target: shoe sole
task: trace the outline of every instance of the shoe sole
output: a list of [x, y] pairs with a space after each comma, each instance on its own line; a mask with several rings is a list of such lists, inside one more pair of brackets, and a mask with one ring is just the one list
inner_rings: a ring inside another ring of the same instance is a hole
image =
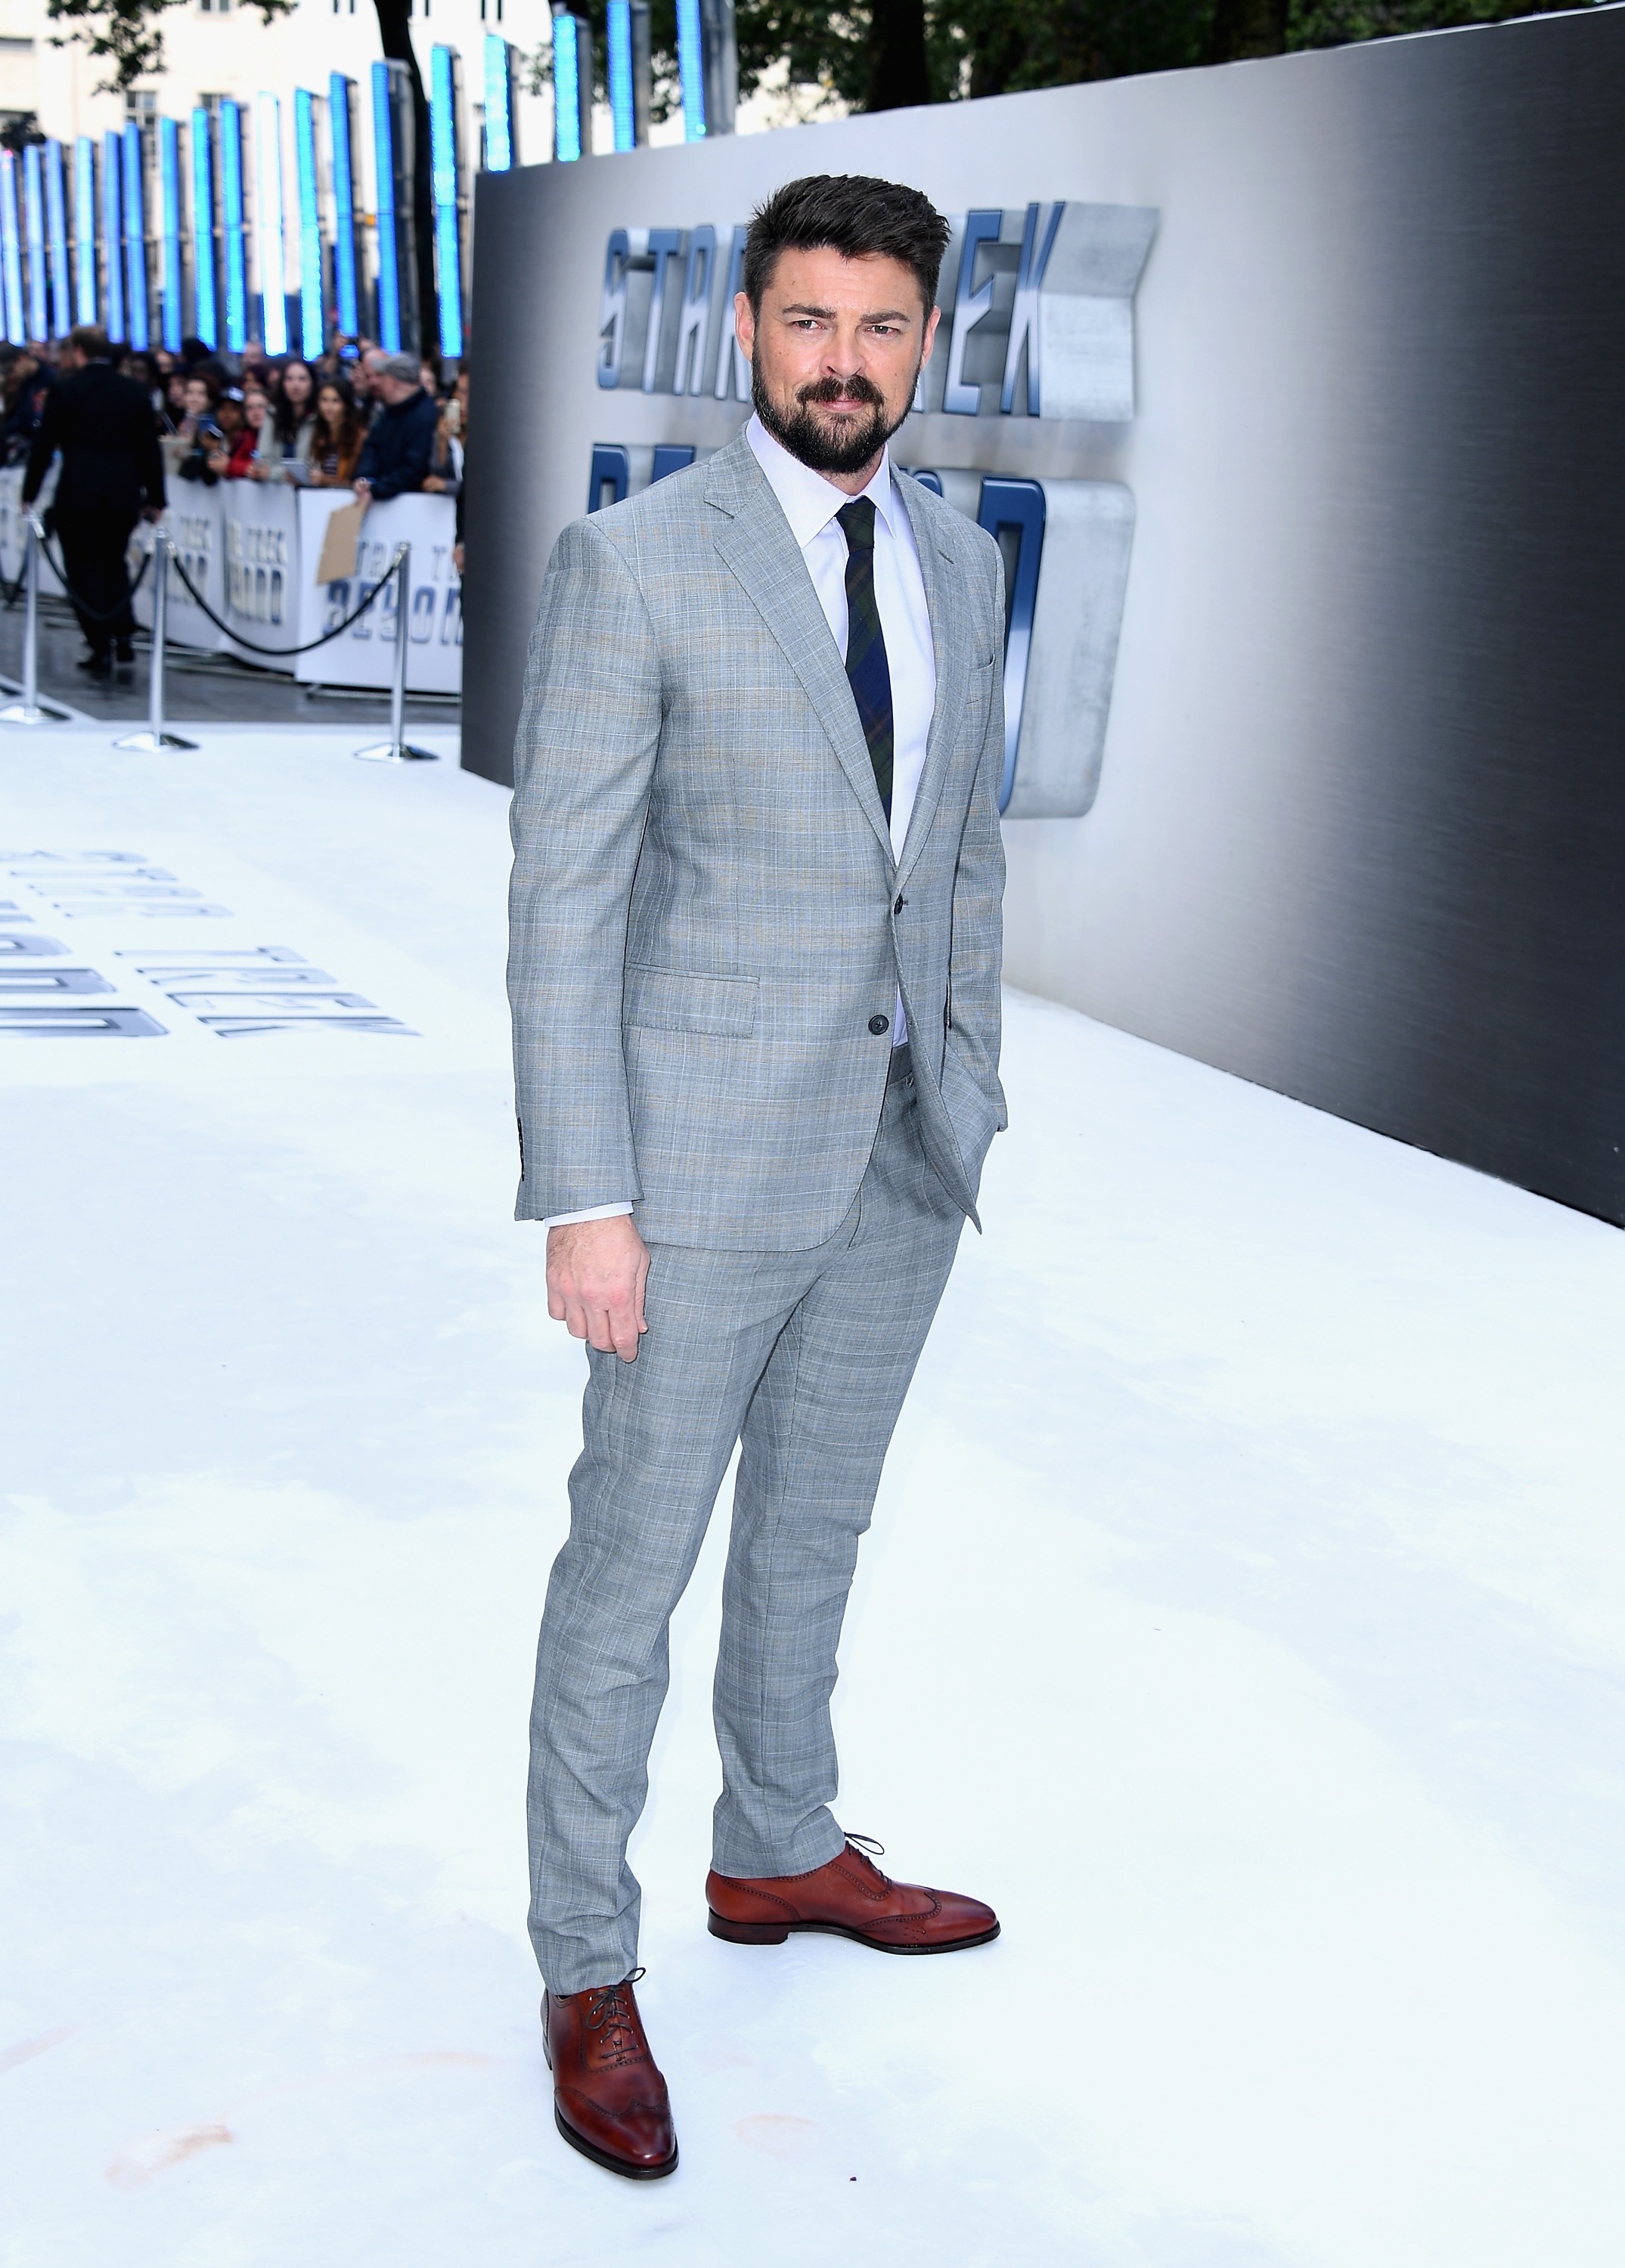
[[793, 1933], [833, 1933], [872, 1949], [899, 1955], [932, 1955], [971, 1948], [989, 1943], [1001, 1934], [1001, 1925], [995, 1921], [991, 1930], [934, 1944], [898, 1944], [882, 1940], [850, 1926], [816, 1920], [771, 1925], [753, 1925], [729, 1921], [708, 1908], [708, 1931], [714, 1936], [728, 1942], [752, 1945], [780, 1945]]
[[653, 2180], [666, 2177], [676, 2169], [679, 2153], [676, 2145], [668, 2159], [648, 2166], [633, 2165], [590, 2143], [567, 2123], [555, 2103], [555, 2123], [559, 2134], [572, 2147], [602, 2169], [623, 2177], [636, 2180]]

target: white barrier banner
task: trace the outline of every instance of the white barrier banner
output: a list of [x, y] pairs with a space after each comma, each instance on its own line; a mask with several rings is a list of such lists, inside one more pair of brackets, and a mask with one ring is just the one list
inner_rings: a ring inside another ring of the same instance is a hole
[[[353, 500], [347, 490], [305, 490], [298, 494], [299, 554], [301, 564], [297, 615], [297, 642], [303, 644], [342, 622], [387, 570], [398, 541], [410, 543], [408, 690], [458, 694], [462, 680], [461, 585], [451, 559], [454, 534], [454, 504], [447, 497], [415, 494], [370, 506], [361, 527], [355, 576], [319, 585], [314, 579], [329, 517], [336, 507]], [[394, 674], [397, 585], [392, 584], [343, 635], [298, 658], [293, 671], [300, 682], [389, 688]]]
[[[363, 523], [355, 576], [321, 586], [314, 580], [328, 518], [336, 507], [354, 500], [348, 490], [314, 490], [243, 480], [207, 486], [170, 478], [165, 523], [191, 581], [213, 611], [254, 644], [284, 653], [342, 622], [386, 569], [399, 541], [411, 544], [408, 689], [456, 694], [461, 690], [462, 633], [460, 581], [452, 564], [455, 507], [447, 497], [412, 495], [371, 506]], [[166, 635], [177, 644], [208, 652], [227, 651], [261, 666], [291, 668], [299, 682], [388, 688], [393, 682], [396, 593], [393, 583], [345, 634], [307, 653], [279, 662], [275, 652], [257, 652], [217, 629], [192, 600], [172, 565], [167, 592]], [[23, 568], [22, 466], [0, 470], [0, 576], [13, 583]], [[151, 628], [153, 589], [150, 569], [134, 598], [137, 623]], [[142, 524], [132, 541], [129, 564], [133, 578], [151, 538]], [[41, 560], [41, 593], [65, 596], [50, 565]], [[55, 467], [42, 493], [41, 509], [54, 485]]]
[[[0, 471], [0, 575], [10, 585], [22, 574], [25, 556], [24, 537], [25, 530], [21, 494], [26, 468], [20, 465]], [[46, 555], [41, 556], [40, 589], [42, 595], [64, 596], [63, 586]], [[47, 510], [55, 485], [56, 468], [55, 462], [48, 471], [35, 507], [41, 514]], [[60, 556], [60, 544], [53, 541], [49, 549]]]
[[268, 668], [293, 669], [292, 659], [277, 659], [299, 643], [297, 597], [299, 533], [295, 490], [287, 484], [244, 480], [225, 482], [215, 493], [222, 497], [225, 605], [219, 610], [240, 640], [224, 639], [222, 644], [248, 662]]
[[[225, 615], [225, 596], [223, 490], [171, 478], [164, 523], [190, 582], [216, 615]], [[208, 653], [225, 650], [229, 642], [191, 597], [171, 561], [167, 566], [166, 639]], [[136, 595], [134, 608], [137, 622], [151, 630], [153, 612], [152, 571], [150, 568]], [[135, 542], [144, 552], [150, 541], [150, 531], [144, 526], [137, 528]]]

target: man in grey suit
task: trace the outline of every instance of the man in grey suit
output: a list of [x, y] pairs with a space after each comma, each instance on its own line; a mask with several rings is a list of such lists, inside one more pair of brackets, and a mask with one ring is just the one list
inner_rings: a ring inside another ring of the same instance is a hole
[[564, 531], [542, 593], [516, 747], [510, 968], [522, 1179], [517, 1216], [546, 1222], [550, 1312], [590, 1346], [582, 1453], [571, 1475], [571, 1533], [552, 1569], [539, 1646], [530, 1769], [531, 1933], [544, 1979], [543, 2024], [560, 2134], [610, 2171], [651, 2179], [677, 2163], [670, 2109], [633, 1997], [640, 1890], [625, 1861], [668, 1677], [668, 1634], [735, 1443], [741, 1446], [713, 1704], [723, 1777], [706, 1891], [713, 1933], [744, 1945], [824, 1929], [899, 1955], [957, 1950], [997, 1935], [994, 1913], [976, 1899], [890, 1881], [831, 1815], [838, 1771], [828, 1711], [845, 1604], [887, 1447], [1005, 1108], [1000, 1082], [1003, 586], [992, 539], [889, 461], [932, 341], [946, 224], [918, 191], [868, 179], [818, 177], [779, 189], [753, 219], [735, 321], [754, 372], [755, 416], [711, 460]]

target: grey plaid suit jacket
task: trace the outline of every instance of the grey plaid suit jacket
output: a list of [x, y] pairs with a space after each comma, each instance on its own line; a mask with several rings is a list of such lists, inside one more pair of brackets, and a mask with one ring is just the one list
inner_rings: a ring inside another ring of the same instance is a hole
[[851, 688], [789, 525], [742, 434], [706, 462], [565, 529], [552, 555], [531, 643], [516, 750], [509, 968], [521, 1167], [516, 1217], [534, 1219], [628, 1198], [647, 1241], [744, 1252], [805, 1250], [832, 1235], [856, 1195], [875, 1136], [894, 1035], [869, 1027], [905, 999], [923, 1136], [936, 1173], [972, 1221], [982, 1162], [1006, 1112], [998, 1075], [1003, 860], [996, 803], [1003, 763], [1001, 561], [987, 534], [909, 478], [899, 482], [918, 540], [934, 638], [938, 690], [925, 766], [901, 859], [896, 863]]

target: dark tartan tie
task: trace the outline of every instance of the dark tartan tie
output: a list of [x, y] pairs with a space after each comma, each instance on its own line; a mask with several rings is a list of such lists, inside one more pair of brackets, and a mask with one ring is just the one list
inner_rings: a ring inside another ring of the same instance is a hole
[[845, 576], [848, 615], [846, 666], [868, 749], [880, 798], [889, 822], [890, 818], [894, 745], [893, 708], [889, 664], [878, 610], [874, 579], [875, 504], [868, 497], [856, 499], [837, 513], [849, 549]]

